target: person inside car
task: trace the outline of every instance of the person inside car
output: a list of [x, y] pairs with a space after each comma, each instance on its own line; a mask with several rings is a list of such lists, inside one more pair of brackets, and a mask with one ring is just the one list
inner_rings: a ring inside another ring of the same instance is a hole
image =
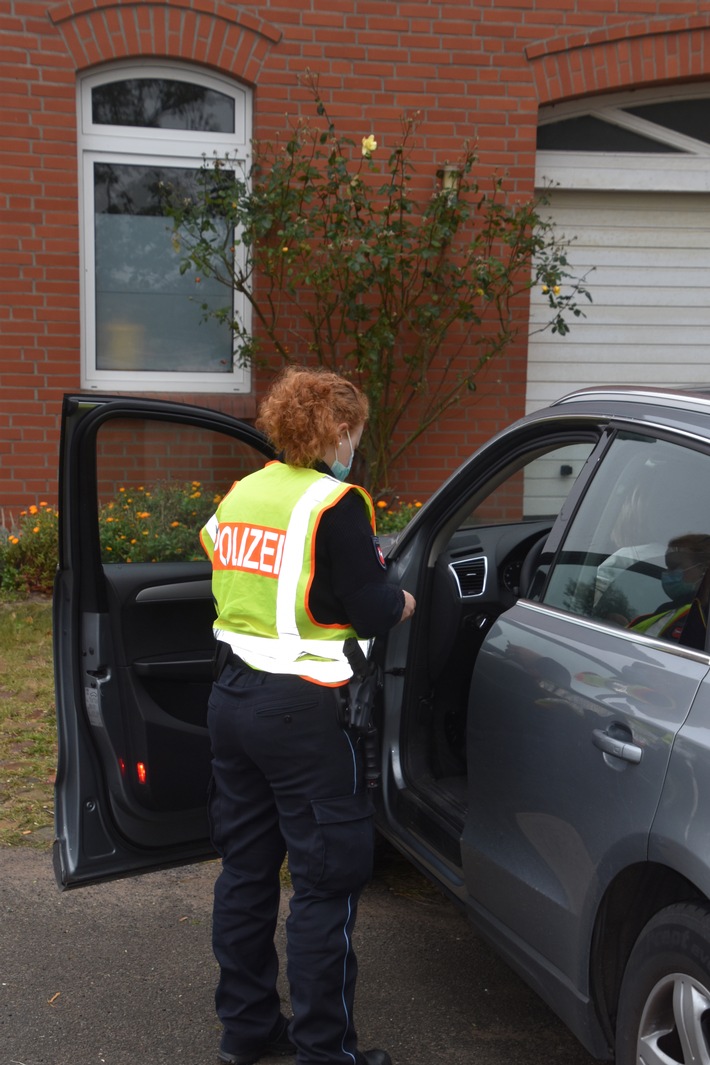
[[663, 639], [672, 640], [697, 649], [705, 649], [708, 605], [710, 601], [710, 534], [686, 534], [670, 540], [665, 557], [666, 569], [661, 578], [664, 590], [670, 599], [652, 613], [635, 618], [628, 626], [630, 629]]
[[[384, 1050], [359, 1051], [352, 1017], [357, 965], [351, 942], [359, 895], [371, 875], [373, 852], [373, 807], [364, 785], [363, 758], [355, 735], [342, 724], [340, 694], [352, 674], [343, 646], [346, 638], [380, 636], [414, 612], [414, 597], [386, 580], [384, 559], [375, 534], [373, 503], [364, 489], [345, 483], [369, 411], [366, 397], [353, 384], [336, 374], [290, 367], [275, 383], [261, 406], [258, 423], [282, 457], [233, 485], [200, 535], [212, 563], [218, 649], [216, 676], [208, 706], [213, 775], [209, 808], [212, 840], [223, 861], [214, 896], [213, 947], [221, 969], [215, 1004], [224, 1029], [218, 1058], [223, 1062], [250, 1065], [264, 1055], [296, 1053], [299, 1065], [392, 1065]], [[293, 1019], [283, 1016], [277, 988], [278, 961], [274, 943], [280, 893], [280, 869], [287, 852], [293, 891], [287, 923], [287, 967]]]

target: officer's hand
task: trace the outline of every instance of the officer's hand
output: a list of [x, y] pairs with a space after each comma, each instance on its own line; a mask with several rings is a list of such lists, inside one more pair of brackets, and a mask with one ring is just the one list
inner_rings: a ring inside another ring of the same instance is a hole
[[413, 596], [408, 591], [402, 590], [405, 598], [404, 608], [401, 616], [399, 620], [401, 622], [411, 617], [415, 610], [416, 602]]

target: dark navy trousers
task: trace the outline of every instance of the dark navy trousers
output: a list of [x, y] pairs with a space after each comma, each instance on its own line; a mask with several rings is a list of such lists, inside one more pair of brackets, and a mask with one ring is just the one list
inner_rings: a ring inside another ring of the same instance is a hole
[[214, 684], [209, 702], [208, 723], [213, 753], [210, 819], [213, 842], [222, 859], [222, 870], [216, 882], [213, 918], [213, 947], [221, 972], [216, 994], [217, 1013], [224, 1027], [222, 1050], [240, 1055], [262, 1047], [277, 1027], [281, 1008], [276, 986], [278, 966], [274, 937], [280, 898], [280, 869], [287, 852], [293, 891], [287, 923], [287, 971], [293, 1015], [290, 1032], [301, 1065], [362, 1065], [352, 1017], [357, 965], [352, 939], [359, 894], [371, 876], [373, 853], [372, 806], [362, 778], [361, 759], [354, 737], [340, 726], [337, 691], [294, 677], [251, 670], [238, 664], [228, 665]]

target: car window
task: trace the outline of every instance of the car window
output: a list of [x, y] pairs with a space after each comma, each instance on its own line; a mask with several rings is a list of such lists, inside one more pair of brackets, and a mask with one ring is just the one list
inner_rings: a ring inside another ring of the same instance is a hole
[[199, 532], [233, 482], [263, 466], [264, 456], [245, 443], [217, 431], [168, 421], [137, 418], [115, 418], [102, 423], [97, 434], [97, 476], [99, 536], [102, 563], [201, 561], [205, 559], [199, 540]]
[[[700, 549], [702, 557], [691, 559], [694, 590], [710, 567], [710, 553], [702, 551], [710, 545], [710, 497], [702, 488], [710, 473], [710, 455], [663, 440], [631, 435], [619, 435], [610, 445], [578, 509], [551, 572], [543, 598], [544, 603], [612, 624], [645, 631], [640, 625], [642, 619], [682, 608], [693, 595], [685, 588], [684, 602], [673, 597], [668, 585], [669, 555], [678, 544]], [[661, 635], [659, 630], [648, 634]]]
[[548, 519], [552, 522], [558, 514], [582, 467], [595, 445], [595, 440], [584, 443], [550, 446], [533, 454], [522, 455], [515, 467], [505, 467], [494, 481], [492, 491], [488, 482], [486, 495], [476, 499], [475, 504], [462, 521], [461, 528], [472, 528], [503, 524], [538, 521]]

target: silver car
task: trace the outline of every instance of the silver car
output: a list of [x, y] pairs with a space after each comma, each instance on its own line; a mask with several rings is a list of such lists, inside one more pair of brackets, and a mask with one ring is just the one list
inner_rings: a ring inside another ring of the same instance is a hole
[[[705, 646], [710, 541], [710, 393], [602, 388], [580, 391], [515, 423], [480, 449], [454, 473], [388, 548], [388, 573], [417, 596], [417, 614], [372, 649], [384, 677], [377, 714], [381, 745], [381, 785], [377, 794], [379, 829], [467, 912], [475, 926], [565, 1022], [592, 1055], [624, 1065], [710, 1065], [710, 659]], [[55, 869], [62, 888], [211, 855], [205, 801], [211, 766], [205, 718], [213, 649], [210, 568], [196, 544], [196, 531], [216, 497], [270, 456], [268, 445], [253, 428], [212, 410], [144, 399], [75, 395], [65, 397], [60, 478], [61, 558], [54, 597], [59, 759], [56, 793]]]

